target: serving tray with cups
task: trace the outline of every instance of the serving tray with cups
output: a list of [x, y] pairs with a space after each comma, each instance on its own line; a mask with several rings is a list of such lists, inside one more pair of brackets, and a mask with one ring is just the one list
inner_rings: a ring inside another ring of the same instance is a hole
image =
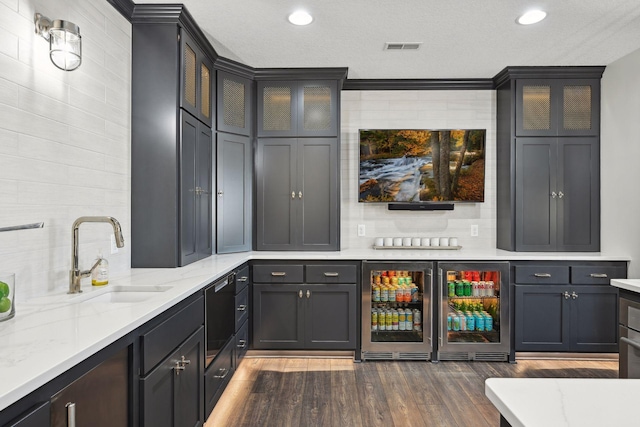
[[463, 247], [458, 245], [458, 239], [455, 237], [436, 237], [426, 238], [410, 237], [400, 238], [401, 237], [392, 238], [388, 237], [386, 238], [379, 237], [374, 240], [373, 249], [399, 249], [422, 250], [458, 250]]

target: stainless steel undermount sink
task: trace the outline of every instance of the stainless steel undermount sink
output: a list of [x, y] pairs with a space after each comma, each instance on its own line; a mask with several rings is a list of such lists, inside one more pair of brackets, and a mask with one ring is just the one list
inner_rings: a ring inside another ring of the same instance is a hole
[[171, 286], [112, 286], [103, 290], [99, 290], [81, 295], [75, 298], [83, 303], [95, 303], [118, 304], [130, 304], [145, 301], [155, 296], [172, 288]]

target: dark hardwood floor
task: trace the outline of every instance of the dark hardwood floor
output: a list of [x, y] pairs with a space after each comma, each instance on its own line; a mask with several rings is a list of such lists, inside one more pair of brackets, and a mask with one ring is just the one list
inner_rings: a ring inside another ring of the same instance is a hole
[[245, 358], [206, 423], [204, 427], [225, 426], [326, 426], [335, 427], [360, 426], [364, 427], [451, 426], [468, 427], [499, 426], [499, 413], [484, 395], [484, 379], [491, 377], [573, 377], [618, 378], [618, 361], [556, 360], [518, 360], [517, 364], [494, 362], [442, 362], [380, 361], [355, 363], [350, 359], [266, 358]]

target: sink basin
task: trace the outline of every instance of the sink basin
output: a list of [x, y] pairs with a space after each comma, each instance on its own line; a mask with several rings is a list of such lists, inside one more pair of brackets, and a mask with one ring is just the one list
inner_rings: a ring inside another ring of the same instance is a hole
[[96, 303], [119, 304], [130, 304], [145, 301], [161, 293], [171, 289], [171, 286], [114, 286], [106, 289], [97, 291], [81, 296], [82, 300], [82, 303]]

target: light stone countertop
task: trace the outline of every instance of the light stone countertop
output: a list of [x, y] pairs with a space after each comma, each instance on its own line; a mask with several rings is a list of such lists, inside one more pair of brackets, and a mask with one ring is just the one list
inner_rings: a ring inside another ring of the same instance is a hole
[[619, 288], [638, 293], [640, 293], [640, 279], [615, 279], [611, 281], [611, 285]]
[[[499, 250], [385, 250], [361, 249], [335, 252], [251, 252], [235, 254], [215, 255], [184, 267], [168, 269], [131, 269], [126, 273], [110, 278], [110, 284], [103, 288], [91, 288], [88, 279], [83, 280], [83, 293], [79, 295], [66, 295], [67, 284], [56, 286], [59, 291], [40, 297], [16, 303], [16, 316], [0, 324], [0, 411], [124, 336], [204, 287], [227, 272], [251, 259], [279, 260], [363, 260], [392, 261], [396, 260], [419, 261], [498, 261], [521, 260], [596, 261], [630, 261], [628, 256], [606, 255], [599, 253], [516, 253]], [[155, 293], [149, 300], [130, 304], [88, 303], [84, 301], [115, 286], [169, 286], [169, 290]]]
[[584, 427], [621, 426], [638, 425], [637, 397], [640, 393], [640, 379], [622, 379], [518, 378], [490, 378], [485, 381], [485, 394], [508, 422], [514, 427], [558, 427], [569, 426]]

